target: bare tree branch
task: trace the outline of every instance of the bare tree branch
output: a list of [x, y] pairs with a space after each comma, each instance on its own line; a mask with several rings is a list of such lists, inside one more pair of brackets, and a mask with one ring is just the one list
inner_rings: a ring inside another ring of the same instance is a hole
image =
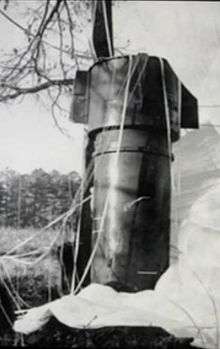
[[[70, 11], [68, 4], [66, 0], [64, 0], [64, 5], [66, 9], [67, 13], [68, 20], [69, 24], [69, 30], [71, 41], [71, 58], [75, 57], [74, 56], [75, 47], [74, 43], [73, 28], [74, 28], [73, 23], [71, 16]], [[76, 60], [77, 68], [79, 68], [79, 65], [77, 59]]]
[[[9, 21], [14, 25], [24, 32], [27, 36], [34, 37], [35, 37], [36, 34], [33, 33], [28, 29], [24, 27], [16, 21], [11, 17], [9, 16], [0, 9], [0, 14], [2, 15]], [[91, 56], [86, 54], [82, 54], [84, 53], [77, 50], [75, 53], [76, 53], [79, 58], [86, 59], [91, 59]], [[54, 49], [58, 51], [60, 51], [60, 48], [57, 46], [51, 43], [44, 39], [42, 41], [47, 45]], [[69, 55], [69, 51], [64, 49], [63, 48], [63, 53]], [[62, 22], [63, 22], [65, 23], [66, 22], [62, 20]]]
[[[0, 57], [0, 102], [4, 103], [33, 94], [39, 95], [40, 91], [47, 91], [52, 115], [55, 122], [59, 129], [58, 120], [60, 115], [64, 116], [68, 113], [65, 109], [67, 99], [71, 94], [76, 71], [83, 64], [93, 63], [93, 59], [87, 37], [84, 36], [84, 30], [91, 20], [91, 11], [93, 7], [92, 2], [87, 0], [81, 1], [77, 0], [73, 1], [65, 0], [40, 0], [33, 6], [28, 5], [29, 2], [22, 3], [22, 10], [25, 17], [25, 25], [19, 23], [21, 17], [14, 19], [10, 14], [11, 5], [6, 12], [0, 9], [0, 16], [4, 16], [7, 21], [24, 33], [24, 43], [13, 47], [11, 51], [6, 53]], [[82, 45], [85, 41], [85, 51], [80, 51]]]
[[20, 96], [21, 95], [29, 94], [33, 94], [44, 90], [49, 88], [53, 86], [58, 86], [60, 87], [65, 86], [69, 86], [73, 85], [74, 79], [65, 79], [61, 80], [51, 80], [49, 81], [36, 86], [27, 87], [25, 88], [21, 88], [14, 86], [9, 85], [5, 83], [1, 83], [0, 87], [2, 86], [11, 90], [17, 91], [16, 92], [0, 97], [0, 102], [6, 101], [12, 99], [14, 99]]

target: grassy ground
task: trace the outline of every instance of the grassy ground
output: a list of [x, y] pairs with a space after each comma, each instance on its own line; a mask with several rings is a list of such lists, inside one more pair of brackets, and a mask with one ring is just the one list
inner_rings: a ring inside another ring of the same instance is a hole
[[[32, 251], [38, 249], [43, 252], [50, 244], [53, 240], [55, 236], [58, 231], [52, 230], [41, 231], [37, 229], [31, 228], [22, 229], [8, 228], [0, 227], [0, 255], [2, 255], [22, 242], [31, 237], [34, 238], [19, 249], [19, 253]], [[60, 233], [59, 236], [54, 246], [60, 245], [63, 237]], [[66, 240], [71, 239], [71, 232], [68, 232], [65, 237]]]
[[[40, 305], [58, 297], [67, 291], [62, 288], [62, 278], [59, 257], [57, 250], [61, 244], [63, 239], [69, 239], [71, 236], [61, 236], [58, 231], [51, 230], [42, 232], [34, 229], [24, 229], [0, 228], [0, 275], [1, 283], [0, 292], [3, 309], [0, 310], [0, 322], [5, 324], [1, 326], [0, 335], [0, 346], [13, 345], [21, 344], [22, 337], [15, 334], [11, 329], [11, 324], [14, 320], [14, 311]], [[34, 236], [34, 238], [18, 249], [13, 251], [8, 256], [4, 255], [13, 248], [32, 236]], [[36, 260], [40, 258], [42, 255], [46, 256], [35, 264]], [[54, 241], [56, 236], [58, 237], [53, 246], [51, 245]], [[4, 312], [8, 313], [5, 316]]]

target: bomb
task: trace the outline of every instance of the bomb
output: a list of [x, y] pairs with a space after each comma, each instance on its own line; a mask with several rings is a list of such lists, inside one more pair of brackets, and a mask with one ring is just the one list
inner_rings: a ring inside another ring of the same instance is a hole
[[137, 55], [99, 59], [87, 72], [78, 72], [75, 80], [74, 95], [71, 113], [71, 120], [88, 124], [88, 144], [85, 155], [87, 172], [85, 179], [84, 198], [88, 195], [92, 186], [93, 198], [93, 211], [89, 202], [83, 207], [78, 265], [79, 276], [82, 276], [90, 254], [95, 249], [94, 257], [91, 262], [91, 271], [85, 280], [85, 285], [91, 281], [103, 284], [117, 282], [134, 290], [152, 289], [160, 276], [169, 266], [169, 252], [171, 185], [170, 175], [172, 158], [172, 143], [179, 140], [181, 128], [198, 128], [197, 100], [182, 84], [165, 59], [141, 53]]

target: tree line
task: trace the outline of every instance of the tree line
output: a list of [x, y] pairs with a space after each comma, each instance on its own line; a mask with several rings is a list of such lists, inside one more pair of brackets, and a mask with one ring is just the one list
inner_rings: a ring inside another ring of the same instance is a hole
[[[49, 223], [55, 218], [69, 209], [74, 196], [81, 182], [80, 177], [77, 172], [74, 171], [67, 174], [62, 174], [55, 170], [48, 173], [41, 169], [35, 169], [29, 174], [21, 174], [11, 169], [7, 169], [0, 172], [0, 226], [21, 228], [30, 227], [41, 228]], [[74, 216], [73, 220], [77, 218]]]

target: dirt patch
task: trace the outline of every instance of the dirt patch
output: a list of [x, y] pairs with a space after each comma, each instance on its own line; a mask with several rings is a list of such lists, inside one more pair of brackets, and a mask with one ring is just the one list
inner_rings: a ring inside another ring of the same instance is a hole
[[100, 348], [107, 349], [119, 348], [117, 349], [126, 348], [126, 349], [133, 348], [158, 349], [186, 349], [193, 348], [190, 344], [193, 339], [191, 338], [176, 338], [161, 328], [157, 327], [108, 327], [97, 329], [82, 329], [82, 330], [70, 328], [58, 322], [55, 318], [53, 318], [39, 331], [24, 338], [27, 345], [42, 348], [50, 347], [57, 348], [65, 347], [79, 349], [84, 348], [96, 349]]

